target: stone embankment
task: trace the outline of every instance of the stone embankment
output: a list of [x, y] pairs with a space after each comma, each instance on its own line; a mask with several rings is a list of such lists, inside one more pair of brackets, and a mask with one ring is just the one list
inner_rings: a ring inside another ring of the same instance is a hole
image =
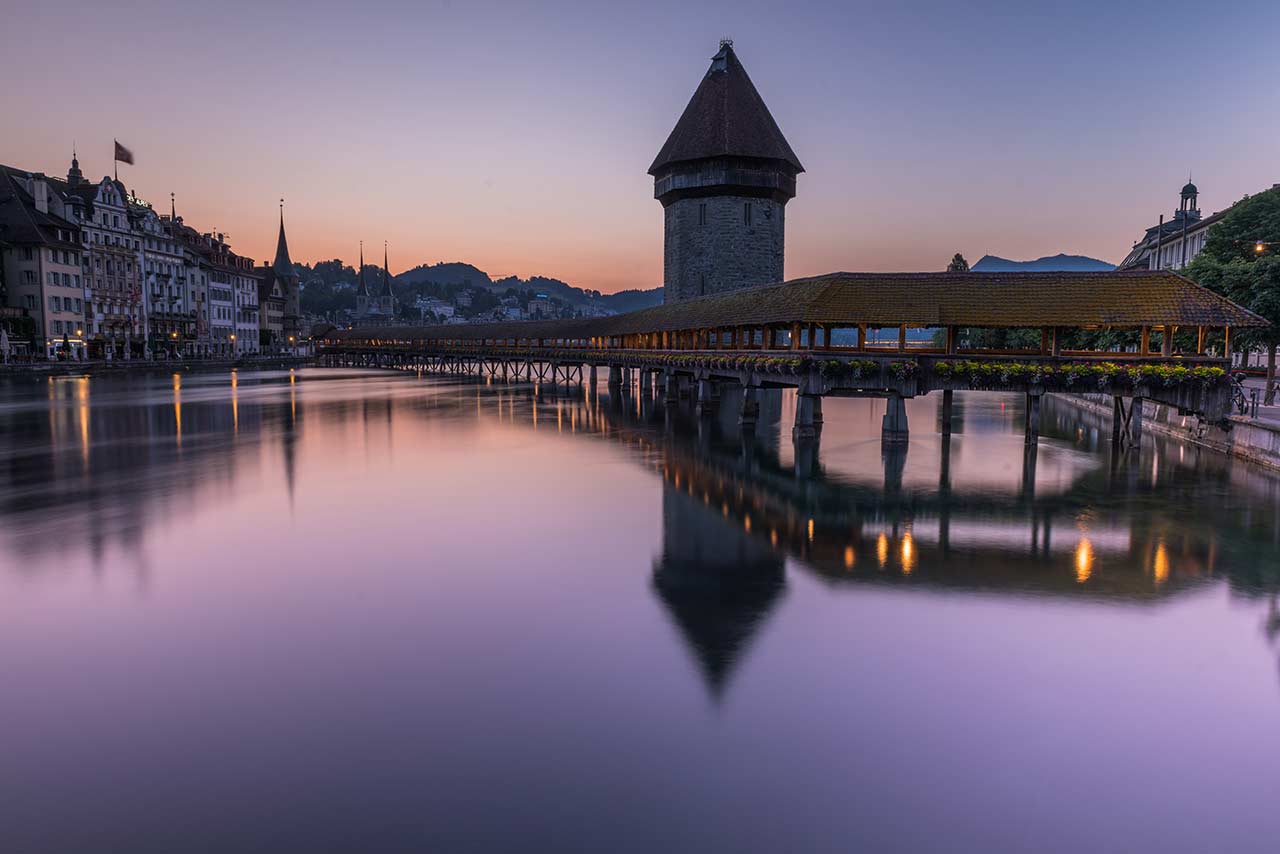
[[183, 373], [203, 371], [225, 371], [235, 369], [263, 369], [301, 367], [313, 363], [313, 356], [270, 356], [238, 359], [223, 359], [113, 360], [47, 362], [43, 361], [15, 364], [0, 365], [0, 377], [84, 376], [89, 375], [135, 373]]
[[[1280, 470], [1280, 422], [1264, 418], [1252, 418], [1232, 415], [1223, 427], [1206, 423], [1193, 415], [1180, 415], [1175, 408], [1147, 401], [1144, 410], [1144, 429], [1149, 429], [1252, 462], [1274, 470]], [[1112, 401], [1108, 395], [1086, 395], [1080, 396], [1062, 395], [1062, 400], [1108, 417], [1112, 416]]]

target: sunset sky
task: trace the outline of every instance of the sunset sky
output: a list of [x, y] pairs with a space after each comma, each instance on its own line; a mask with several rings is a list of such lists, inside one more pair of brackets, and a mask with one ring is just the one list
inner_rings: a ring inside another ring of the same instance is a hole
[[134, 149], [138, 165], [120, 167], [126, 185], [165, 210], [171, 190], [188, 224], [227, 232], [236, 250], [260, 259], [274, 252], [277, 199], [283, 197], [294, 260], [354, 259], [360, 238], [373, 256], [390, 240], [393, 273], [423, 263], [464, 259], [495, 276], [542, 274], [605, 291], [662, 284], [662, 214], [646, 170], [704, 73], [721, 37], [732, 37], [739, 56], [806, 169], [787, 212], [787, 277], [839, 270], [934, 270], [960, 250], [973, 262], [985, 252], [1020, 259], [1068, 251], [1118, 262], [1143, 228], [1175, 207], [1180, 186], [1193, 171], [1206, 214], [1280, 180], [1279, 51], [1280, 3], [1235, 1], [1227, 15], [1201, 2], [813, 3], [733, 3], [243, 2], [30, 3], [1, 30], [0, 163], [63, 175], [75, 140], [86, 176], [110, 174], [112, 137]]

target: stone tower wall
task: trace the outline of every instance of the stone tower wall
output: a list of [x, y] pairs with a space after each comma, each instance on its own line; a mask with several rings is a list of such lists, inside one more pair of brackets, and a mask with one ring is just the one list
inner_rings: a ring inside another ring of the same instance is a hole
[[[665, 208], [664, 301], [671, 302], [784, 280], [784, 248], [785, 206], [774, 199], [726, 195], [678, 199]], [[751, 204], [751, 222], [747, 224], [745, 208]]]

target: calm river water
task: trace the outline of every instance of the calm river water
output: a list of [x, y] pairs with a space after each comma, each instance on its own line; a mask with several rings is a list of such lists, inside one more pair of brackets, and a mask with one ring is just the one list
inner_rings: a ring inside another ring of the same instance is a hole
[[766, 399], [755, 439], [742, 439], [729, 391], [715, 420], [599, 387], [597, 395], [389, 373], [308, 369], [295, 372], [0, 380], [0, 849], [7, 852], [634, 851], [1275, 851], [1280, 843], [1280, 478], [1151, 435], [1141, 455], [1112, 460], [1103, 421], [1051, 400], [1035, 461], [1025, 455], [1017, 396], [958, 395], [954, 437], [941, 440], [934, 396], [909, 403], [913, 437], [903, 452], [881, 451], [879, 401], [828, 400], [816, 471], [796, 477], [789, 395]]

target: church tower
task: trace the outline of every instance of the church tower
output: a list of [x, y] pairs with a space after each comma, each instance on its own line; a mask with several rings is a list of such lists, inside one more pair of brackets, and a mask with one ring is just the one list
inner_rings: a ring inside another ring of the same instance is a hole
[[358, 274], [358, 285], [356, 297], [356, 316], [362, 317], [368, 314], [370, 309], [370, 295], [365, 276], [363, 257], [363, 243], [361, 240], [360, 247]]
[[387, 245], [384, 240], [384, 264], [382, 272], [382, 280], [380, 292], [378, 298], [381, 312], [389, 319], [395, 316], [395, 299], [389, 275], [387, 252]]
[[286, 339], [296, 339], [300, 334], [300, 280], [295, 270], [289, 254], [283, 218], [283, 198], [280, 204], [280, 219], [277, 248], [271, 270], [280, 283], [284, 298], [282, 328], [282, 333]]
[[648, 172], [654, 177], [655, 197], [664, 207], [664, 301], [669, 303], [784, 280], [784, 231], [786, 203], [795, 196], [797, 174], [804, 170], [733, 50], [732, 41], [724, 40], [710, 67]]

